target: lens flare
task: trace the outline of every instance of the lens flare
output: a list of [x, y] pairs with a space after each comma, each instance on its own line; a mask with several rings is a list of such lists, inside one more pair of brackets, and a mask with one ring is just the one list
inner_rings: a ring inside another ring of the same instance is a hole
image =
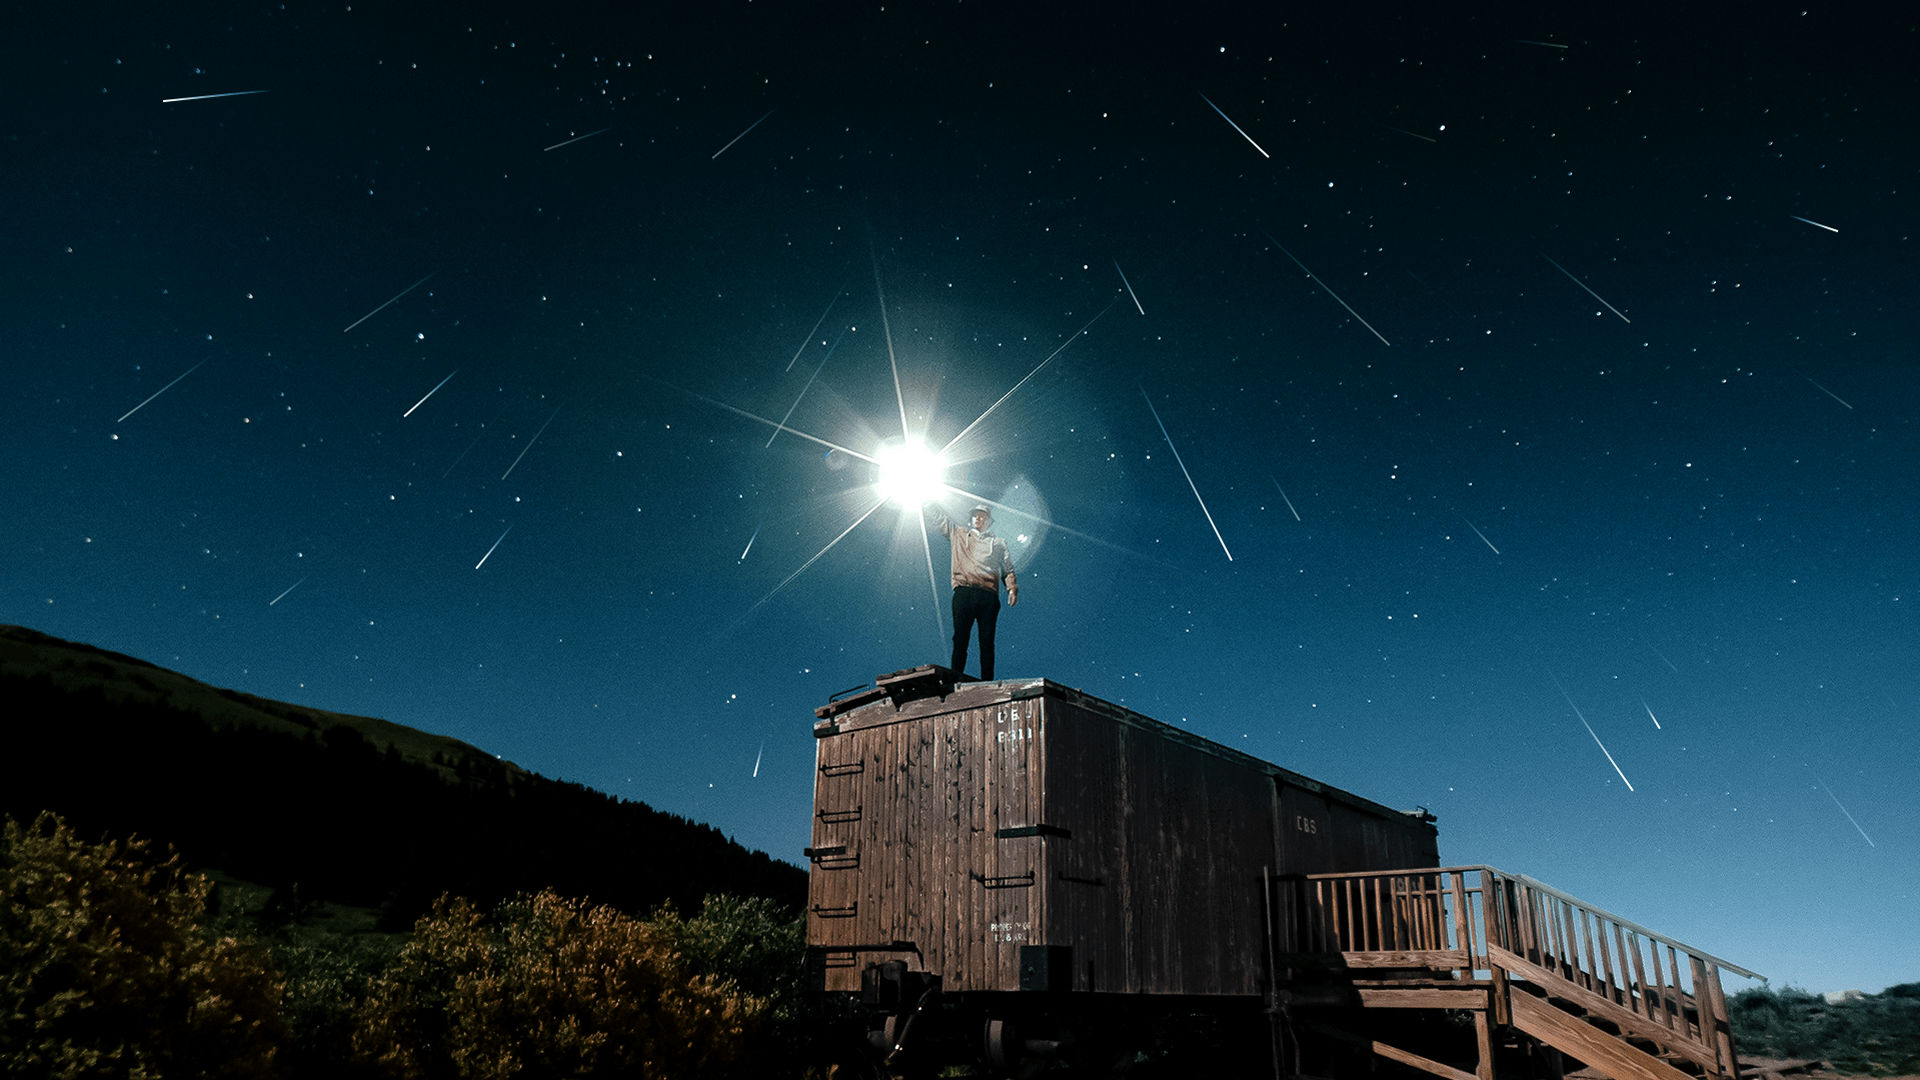
[[876, 486], [878, 494], [887, 500], [913, 510], [938, 497], [945, 489], [945, 462], [918, 440], [885, 443], [876, 454], [877, 472]]

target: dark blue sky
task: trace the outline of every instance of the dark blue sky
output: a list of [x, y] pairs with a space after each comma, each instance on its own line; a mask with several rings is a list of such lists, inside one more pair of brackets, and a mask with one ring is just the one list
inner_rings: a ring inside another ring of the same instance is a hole
[[866, 456], [907, 424], [942, 446], [975, 420], [954, 485], [1003, 503], [1024, 592], [1001, 622], [1000, 675], [1051, 678], [1389, 804], [1435, 811], [1445, 860], [1527, 873], [1786, 983], [1871, 990], [1920, 977], [1916, 934], [1916, 495], [1914, 28], [1791, 7], [1466, 17], [1319, 11], [1298, 20], [1167, 8], [753, 3], [664, 5], [205, 5], [191, 16], [63, 6], [0, 44], [10, 105], [0, 123], [5, 342], [0, 444], [11, 507], [0, 540], [0, 619], [147, 658], [218, 685], [454, 735], [534, 769], [714, 824], [745, 843], [796, 861], [809, 833], [813, 706], [878, 674], [944, 657], [944, 608], [915, 519], [870, 504]]

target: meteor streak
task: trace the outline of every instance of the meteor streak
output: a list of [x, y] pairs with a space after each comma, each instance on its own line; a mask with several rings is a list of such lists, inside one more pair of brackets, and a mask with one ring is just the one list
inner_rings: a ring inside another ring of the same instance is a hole
[[1392, 125], [1383, 124], [1381, 126], [1385, 127], [1389, 130], [1431, 143], [1437, 143], [1437, 139], [1423, 135]]
[[1270, 241], [1299, 266], [1308, 276], [1334, 299], [1386, 346], [1391, 347], [1391, 343], [1339, 296], [1289, 251], [1270, 233], [1265, 233]]
[[869, 517], [886, 503], [886, 499], [876, 497], [872, 504], [857, 517], [855, 521], [764, 596], [749, 609], [748, 614], [762, 606], [790, 584]]
[[1270, 159], [1271, 155], [1266, 151], [1249, 135], [1222, 110], [1203, 93], [1199, 94], [1204, 101], [1258, 151], [1266, 158]]
[[563, 141], [544, 148], [544, 151], [550, 151], [594, 136], [612, 130], [610, 126], [572, 138]]
[[1232, 555], [1211, 516], [1176, 448], [1173, 443], [1150, 398], [1142, 385], [1141, 392], [1165, 438], [1174, 456], [1210, 525], [1229, 561], [1233, 561]]
[[1645, 709], [1657, 730], [1662, 730], [1662, 727], [1648, 704], [1642, 698], [1643, 709]]
[[1600, 739], [1558, 679], [1550, 671], [1550, 676], [1567, 702], [1618, 774], [1630, 792], [1634, 791], [1633, 787]]
[[1807, 381], [1845, 407], [1852, 411], [1854, 407], [1827, 388], [1810, 377], [1803, 376]]
[[739, 558], [739, 561], [744, 561], [751, 549], [761, 527], [757, 526]]
[[343, 333], [348, 332], [409, 293], [431, 278], [434, 274], [430, 273], [366, 314], [343, 329]]
[[508, 533], [511, 531], [512, 525], [510, 525], [500, 535], [475, 566], [476, 570], [480, 569], [491, 555], [498, 547]]
[[1140, 314], [1144, 316], [1145, 312], [1131, 286], [1123, 271], [1120, 267], [1116, 259], [1114, 263], [1116, 270], [1120, 277], [1126, 289], [1129, 296], [1134, 302]]
[[1476, 535], [1497, 555], [1501, 554], [1498, 548], [1494, 546], [1491, 542], [1470, 520], [1463, 517], [1463, 520]]
[[454, 370], [403, 414], [403, 419], [409, 417], [415, 410], [449, 381], [457, 373], [457, 369]]
[[1289, 510], [1298, 522], [1303, 520], [1284, 491], [1280, 486], [1276, 478], [1270, 476], [1270, 478], [1281, 495]]
[[245, 91], [228, 92], [171, 98], [162, 99], [162, 103], [171, 103], [204, 100], [269, 93], [267, 90], [249, 90]]
[[1535, 40], [1527, 39], [1517, 39], [1517, 43], [1565, 50], [1569, 48], [1568, 45]]
[[503, 475], [501, 479], [505, 480], [529, 451], [537, 440], [541, 436], [557, 415], [561, 408], [557, 407], [548, 419], [530, 440]]
[[1603, 298], [1596, 292], [1556, 261], [1542, 253], [1542, 257], [1571, 280], [1572, 280], [1625, 322], [1631, 325], [1631, 320]]
[[824, 356], [793, 404], [782, 418], [775, 431], [770, 437], [766, 446], [770, 447], [781, 430], [787, 430], [785, 424], [806, 394], [848, 330], [843, 330]]
[[[1849, 821], [1853, 825], [1870, 847], [1877, 847], [1865, 831], [1838, 799], [1818, 773], [1813, 773], [1814, 777], [1821, 787]], [[1810, 772], [1812, 767], [1808, 766]]]
[[131, 409], [116, 421], [116, 423], [122, 422], [156, 398], [190, 375], [207, 361], [202, 360]]
[[1814, 221], [1798, 215], [1789, 215], [1795, 220], [1835, 233], [1840, 232], [1837, 228]]
[[764, 738], [756, 754], [756, 758], [753, 769], [752, 777], [757, 779], [758, 772], [764, 752], [765, 739]]
[[299, 587], [311, 575], [306, 575], [297, 581], [269, 602], [269, 606], [274, 606], [287, 595]]
[[743, 138], [767, 118], [771, 116], [774, 110], [770, 110], [713, 154], [710, 160], [716, 159], [728, 149]]
[[1676, 674], [1680, 673], [1676, 665], [1656, 648], [1647, 642], [1647, 647], [1672, 671]]
[[443, 481], [459, 463], [478, 443], [484, 436], [484, 432], [477, 436], [454, 460], [442, 474]]
[[851, 280], [850, 279], [838, 288], [809, 333], [790, 361], [786, 370], [791, 371], [801, 354], [812, 340], [813, 336], [826, 319]]

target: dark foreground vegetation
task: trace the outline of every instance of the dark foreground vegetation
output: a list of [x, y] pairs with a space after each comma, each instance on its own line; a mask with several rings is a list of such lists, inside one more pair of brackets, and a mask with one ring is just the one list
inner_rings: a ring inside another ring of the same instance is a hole
[[689, 917], [664, 906], [642, 918], [545, 890], [484, 906], [444, 896], [404, 934], [377, 931], [371, 913], [285, 902], [267, 890], [231, 882], [218, 885], [139, 841], [88, 840], [52, 814], [28, 823], [6, 817], [0, 831], [0, 1075], [11, 1077], [205, 1076], [210, 1077], [798, 1077], [817, 1070], [800, 981], [804, 921], [767, 900], [713, 896]]
[[1730, 1011], [1736, 1042], [1742, 1055], [1821, 1061], [1845, 1075], [1920, 1076], [1920, 982], [1891, 986], [1881, 993], [1830, 1004], [1823, 996], [1795, 988], [1746, 990], [1732, 997]]

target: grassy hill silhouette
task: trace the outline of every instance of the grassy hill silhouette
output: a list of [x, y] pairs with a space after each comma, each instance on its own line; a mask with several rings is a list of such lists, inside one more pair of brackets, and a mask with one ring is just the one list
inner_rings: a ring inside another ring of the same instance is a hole
[[805, 897], [805, 871], [740, 846], [713, 828], [574, 784], [541, 777], [465, 743], [375, 718], [332, 713], [217, 688], [145, 661], [19, 627], [0, 625], [0, 696], [9, 718], [0, 731], [0, 811], [25, 820], [52, 809], [85, 833], [144, 836], [174, 847], [196, 868], [298, 892], [307, 899], [381, 908], [396, 925], [405, 925], [443, 891], [483, 901], [545, 887], [637, 912], [665, 902], [687, 909], [714, 891], [766, 897], [797, 908]]

